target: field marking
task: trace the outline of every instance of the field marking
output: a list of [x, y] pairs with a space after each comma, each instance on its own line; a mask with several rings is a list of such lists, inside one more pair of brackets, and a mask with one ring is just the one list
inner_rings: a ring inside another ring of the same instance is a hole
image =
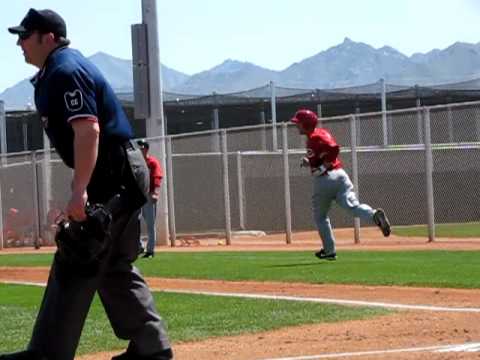
[[[403, 304], [393, 303], [377, 302], [324, 298], [277, 295], [271, 295], [251, 293], [214, 292], [208, 291], [187, 290], [177, 289], [169, 289], [151, 288], [151, 290], [172, 293], [193, 294], [200, 295], [245, 298], [256, 299], [293, 301], [319, 303], [356, 306], [377, 307], [381, 308], [411, 310], [418, 310], [440, 312], [471, 313], [480, 313], [480, 308], [466, 307], [448, 307], [424, 305]], [[0, 281], [6, 284], [27, 285], [46, 287], [46, 283], [40, 282], [6, 281]]]
[[3, 281], [5, 280], [0, 280], [0, 283], [6, 284], [17, 285], [24, 285], [42, 287], [46, 287], [46, 283], [44, 282], [35, 282], [19, 281], [11, 280]]
[[395, 349], [379, 350], [355, 352], [334, 353], [304, 356], [292, 357], [273, 358], [263, 359], [264, 360], [311, 360], [331, 358], [352, 357], [374, 355], [381, 355], [397, 353], [416, 352], [458, 352], [462, 351], [473, 352], [480, 351], [480, 343], [473, 343], [469, 344], [443, 345], [437, 346], [421, 347], [411, 348]]
[[174, 290], [160, 290], [164, 292], [192, 294], [216, 296], [250, 298], [257, 299], [280, 300], [309, 302], [358, 306], [377, 307], [395, 309], [432, 311], [439, 312], [451, 312], [474, 313], [480, 313], [480, 308], [451, 307], [447, 307], [424, 305], [416, 305], [392, 303], [363, 301], [340, 299], [322, 298], [274, 295], [255, 294], [247, 293], [212, 292], [205, 291], [187, 290], [176, 289]]

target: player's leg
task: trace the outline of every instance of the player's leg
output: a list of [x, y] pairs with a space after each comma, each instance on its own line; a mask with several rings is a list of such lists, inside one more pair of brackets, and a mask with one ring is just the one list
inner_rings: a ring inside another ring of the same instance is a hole
[[172, 357], [169, 342], [163, 321], [156, 310], [153, 297], [150, 291], [138, 269], [132, 265], [137, 256], [138, 239], [140, 231], [140, 225], [137, 212], [131, 216], [126, 217], [114, 225], [112, 233], [116, 247], [113, 252], [109, 266], [102, 279], [98, 292], [115, 334], [122, 339], [131, 340], [126, 354], [118, 359], [140, 358], [151, 359], [168, 359]]
[[154, 255], [156, 239], [156, 228], [155, 224], [156, 216], [156, 203], [150, 200], [144, 205], [142, 212], [144, 213], [144, 217], [146, 222], [148, 234], [148, 239], [146, 249], [146, 253], [143, 257], [151, 257]]
[[337, 180], [339, 184], [339, 190], [336, 197], [336, 202], [343, 208], [350, 212], [354, 217], [358, 217], [369, 222], [377, 225], [385, 236], [389, 236], [390, 232], [390, 224], [383, 210], [381, 209], [373, 209], [370, 205], [359, 202], [352, 183], [347, 173], [342, 168], [336, 171]]
[[322, 242], [323, 248], [317, 254], [316, 252], [317, 257], [322, 257], [325, 255], [331, 255], [336, 254], [335, 240], [330, 221], [328, 216], [328, 212], [330, 209], [332, 200], [334, 199], [335, 194], [334, 183], [333, 185], [329, 179], [328, 175], [320, 176], [313, 177], [313, 187], [312, 204], [314, 220]]

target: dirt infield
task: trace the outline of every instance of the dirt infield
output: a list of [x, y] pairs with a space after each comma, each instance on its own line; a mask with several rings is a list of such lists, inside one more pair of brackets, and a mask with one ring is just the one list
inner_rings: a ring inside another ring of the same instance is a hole
[[[192, 291], [305, 297], [335, 301], [343, 300], [381, 303], [407, 306], [392, 315], [378, 317], [374, 319], [325, 324], [291, 327], [273, 331], [231, 337], [210, 339], [198, 342], [174, 343], [177, 360], [238, 360], [295, 358], [299, 360], [328, 358], [391, 359], [411, 360], [424, 359], [431, 360], [442, 359], [480, 359], [480, 328], [480, 289], [473, 290], [334, 285], [290, 284], [271, 282], [240, 282], [147, 278], [148, 285], [154, 290], [175, 291]], [[315, 233], [296, 234], [291, 245], [282, 244], [284, 236], [250, 237], [235, 238], [232, 246], [218, 245], [222, 239], [208, 238], [189, 239], [189, 243], [176, 247], [160, 247], [157, 251], [178, 251], [313, 250], [319, 247]], [[366, 238], [359, 244], [352, 244], [350, 231], [336, 232], [339, 252], [343, 249], [370, 250], [443, 249], [460, 250], [480, 250], [480, 239], [465, 240], [445, 239], [432, 243], [420, 238], [406, 239], [392, 237], [386, 240], [362, 229], [362, 235]], [[46, 282], [48, 268], [12, 268], [0, 267], [0, 281]], [[82, 360], [97, 360], [110, 359], [112, 352], [78, 357]], [[39, 250], [21, 248], [20, 252], [51, 252], [54, 248], [43, 248]], [[474, 347], [469, 351], [454, 345], [470, 344]], [[18, 249], [6, 249], [0, 254], [19, 252]], [[341, 356], [325, 356], [336, 353], [346, 353]], [[442, 350], [438, 346], [452, 346]], [[414, 307], [423, 304], [423, 310]]]
[[[231, 245], [226, 245], [226, 240], [223, 234], [186, 235], [178, 237], [174, 246], [160, 246], [157, 250], [162, 252], [203, 251], [266, 251], [317, 250], [321, 247], [318, 233], [311, 231], [293, 233], [290, 245], [286, 243], [286, 237], [283, 233], [254, 236], [248, 234], [235, 233], [231, 240]], [[338, 249], [365, 250], [378, 250], [393, 251], [442, 249], [447, 250], [480, 250], [480, 238], [468, 238], [464, 239], [452, 238], [437, 238], [434, 242], [430, 242], [424, 237], [401, 237], [393, 235], [387, 238], [383, 237], [377, 228], [367, 227], [361, 228], [359, 244], [354, 242], [353, 229], [334, 229]], [[11, 253], [37, 253], [52, 252], [56, 249], [52, 246], [46, 246], [39, 249], [31, 247], [11, 247], [0, 250], [0, 255]]]

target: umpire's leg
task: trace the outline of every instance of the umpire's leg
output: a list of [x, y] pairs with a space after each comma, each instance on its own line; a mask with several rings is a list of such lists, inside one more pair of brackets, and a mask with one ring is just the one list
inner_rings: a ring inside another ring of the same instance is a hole
[[99, 281], [98, 277], [86, 277], [72, 274], [70, 269], [66, 268], [55, 260], [52, 266], [40, 309], [34, 327], [30, 343], [28, 348], [39, 352], [49, 360], [73, 360], [86, 317]]
[[157, 313], [152, 295], [138, 269], [132, 265], [138, 255], [138, 239], [140, 232], [140, 223], [138, 217], [140, 213], [136, 212], [130, 216], [126, 216], [116, 221], [112, 230], [114, 248], [110, 262], [98, 289], [100, 297], [115, 333], [119, 338], [130, 340], [128, 351], [141, 356], [148, 356], [169, 348], [170, 345], [162, 319]]

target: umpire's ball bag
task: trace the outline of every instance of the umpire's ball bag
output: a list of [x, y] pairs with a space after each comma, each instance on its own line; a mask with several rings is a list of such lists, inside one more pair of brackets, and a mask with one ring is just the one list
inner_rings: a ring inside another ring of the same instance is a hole
[[127, 186], [128, 202], [133, 209], [139, 209], [146, 203], [149, 195], [150, 181], [149, 170], [141, 151], [134, 142], [129, 141], [124, 145], [129, 171], [127, 170], [128, 182]]

